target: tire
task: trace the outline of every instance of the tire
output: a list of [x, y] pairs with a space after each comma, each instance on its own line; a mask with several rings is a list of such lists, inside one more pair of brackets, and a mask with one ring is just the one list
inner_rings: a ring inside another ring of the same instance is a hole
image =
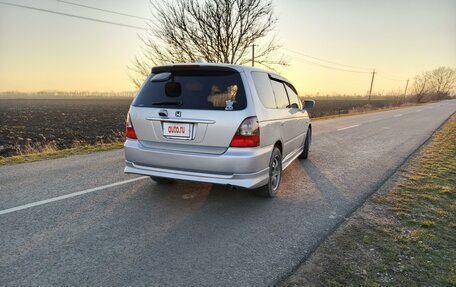
[[170, 178], [166, 178], [160, 177], [150, 176], [151, 180], [152, 180], [157, 183], [162, 184], [169, 184], [175, 182], [175, 180]]
[[258, 188], [255, 192], [257, 195], [265, 197], [272, 198], [276, 196], [278, 192], [280, 184], [282, 172], [282, 155], [280, 150], [278, 147], [274, 147], [269, 164], [269, 177], [268, 184], [262, 187]]
[[312, 128], [308, 128], [304, 145], [302, 153], [299, 156], [300, 159], [306, 159], [308, 158], [311, 141], [312, 134], [311, 129]]

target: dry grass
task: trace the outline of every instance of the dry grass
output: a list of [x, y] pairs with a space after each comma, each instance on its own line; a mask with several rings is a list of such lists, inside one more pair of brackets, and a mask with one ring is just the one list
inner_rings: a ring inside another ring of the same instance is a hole
[[42, 145], [35, 145], [27, 144], [23, 146], [17, 146], [16, 149], [16, 154], [21, 156], [29, 154], [38, 153], [44, 153], [56, 151], [59, 149], [55, 143], [56, 142], [50, 142]]
[[123, 141], [116, 141], [111, 139], [114, 138], [125, 138], [123, 131], [117, 131], [112, 133], [115, 135], [111, 138], [106, 138], [101, 137], [97, 139], [95, 144], [89, 145], [75, 139], [68, 148], [60, 149], [55, 142], [28, 144], [16, 147], [16, 156], [4, 157], [0, 156], [0, 165], [13, 164], [36, 161], [40, 160], [67, 157], [67, 156], [105, 151], [123, 148]]
[[366, 114], [385, 111], [391, 110], [395, 110], [410, 107], [416, 106], [419, 104], [411, 103], [406, 103], [401, 105], [395, 106], [391, 106], [379, 108], [374, 106], [367, 105], [359, 107], [354, 107], [349, 109], [348, 112], [339, 114], [335, 114], [313, 118], [312, 117], [312, 121], [317, 121], [337, 118], [357, 115]]
[[65, 157], [73, 155], [85, 154], [97, 152], [110, 150], [119, 149], [123, 147], [123, 142], [114, 142], [112, 143], [107, 143], [92, 145], [76, 145], [70, 148], [66, 149], [58, 149], [53, 145], [46, 145], [41, 148], [32, 148], [21, 151], [20, 155], [9, 157], [0, 157], [0, 165], [13, 164], [36, 161], [41, 160], [48, 159], [52, 159]]
[[434, 135], [431, 143], [421, 151], [419, 155], [407, 165], [394, 185], [388, 190], [383, 190], [372, 198], [317, 249], [315, 253], [282, 285], [287, 286], [456, 286], [456, 128], [456, 114], [444, 127]]

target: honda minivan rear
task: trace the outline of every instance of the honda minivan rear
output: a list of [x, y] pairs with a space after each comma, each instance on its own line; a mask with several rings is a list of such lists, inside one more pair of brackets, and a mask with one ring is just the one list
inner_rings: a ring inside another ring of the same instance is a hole
[[[126, 173], [149, 175], [156, 181], [163, 182], [172, 179], [188, 180], [253, 188], [264, 186], [269, 182], [271, 157], [274, 146], [267, 140], [262, 139], [258, 110], [260, 103], [254, 96], [256, 90], [251, 81], [251, 75], [246, 74], [242, 66], [205, 64], [203, 65], [176, 65], [155, 67], [140, 89], [132, 103], [127, 118], [127, 138], [125, 143]], [[263, 129], [270, 125], [265, 123]], [[272, 132], [264, 130], [268, 135]], [[304, 137], [298, 141], [304, 141]]]

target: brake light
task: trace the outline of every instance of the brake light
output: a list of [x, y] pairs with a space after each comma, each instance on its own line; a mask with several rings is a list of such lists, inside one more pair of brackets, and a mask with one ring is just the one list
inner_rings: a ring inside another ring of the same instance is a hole
[[131, 121], [130, 112], [128, 112], [126, 122], [126, 138], [129, 139], [137, 139], [137, 137], [133, 126]]
[[198, 68], [201, 66], [199, 65], [173, 65], [173, 68], [176, 69], [189, 69]]
[[234, 136], [230, 144], [230, 147], [256, 147], [260, 145], [260, 129], [257, 117], [253, 116], [254, 117], [249, 117], [244, 120], [239, 127]]

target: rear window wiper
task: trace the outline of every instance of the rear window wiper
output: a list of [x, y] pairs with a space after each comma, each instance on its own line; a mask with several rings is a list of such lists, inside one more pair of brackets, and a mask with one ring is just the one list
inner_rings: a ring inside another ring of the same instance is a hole
[[161, 102], [154, 102], [150, 104], [156, 106], [163, 105], [179, 105], [177, 106], [183, 105], [182, 101], [165, 101]]

